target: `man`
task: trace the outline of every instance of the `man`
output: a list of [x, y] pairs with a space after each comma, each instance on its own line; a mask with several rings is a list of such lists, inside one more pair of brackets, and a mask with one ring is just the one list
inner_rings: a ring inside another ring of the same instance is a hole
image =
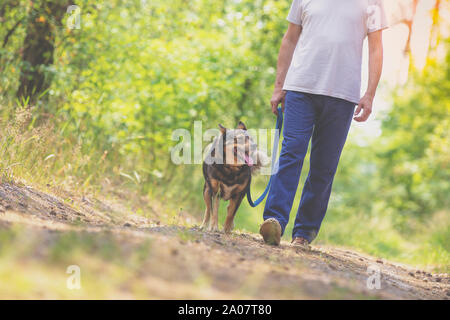
[[[282, 42], [279, 54], [275, 87], [271, 101], [272, 111], [277, 115], [277, 107], [281, 103], [285, 118], [282, 148], [279, 161], [279, 169], [273, 180], [264, 211], [264, 222], [261, 226], [260, 233], [267, 244], [278, 245], [287, 224], [298, 184], [303, 163], [311, 136], [312, 142], [310, 161], [310, 170], [302, 194], [292, 234], [292, 245], [306, 248], [317, 235], [327, 209], [333, 180], [352, 119], [361, 123], [367, 120], [372, 110], [372, 104], [382, 71], [383, 50], [382, 43], [382, 30], [386, 28], [386, 18], [381, 0], [294, 0], [287, 19], [290, 23]], [[360, 99], [363, 42], [367, 35], [369, 46], [369, 77], [368, 86], [364, 96]]]

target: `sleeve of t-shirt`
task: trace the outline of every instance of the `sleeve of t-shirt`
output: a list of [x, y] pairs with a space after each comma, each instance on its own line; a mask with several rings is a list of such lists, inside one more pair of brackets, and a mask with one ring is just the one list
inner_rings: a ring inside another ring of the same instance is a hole
[[301, 4], [302, 0], [293, 0], [287, 19], [288, 21], [297, 25], [301, 25], [302, 23], [301, 16], [302, 18], [302, 9]]
[[386, 15], [383, 3], [383, 0], [371, 0], [367, 9], [367, 26], [368, 34], [377, 31], [382, 30], [388, 28], [387, 18]]

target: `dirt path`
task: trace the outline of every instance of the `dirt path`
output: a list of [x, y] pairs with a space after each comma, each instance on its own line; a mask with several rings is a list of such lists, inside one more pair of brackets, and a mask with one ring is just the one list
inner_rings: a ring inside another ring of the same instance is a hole
[[[450, 279], [448, 275], [437, 275], [339, 248], [315, 246], [308, 252], [291, 248], [287, 242], [278, 247], [265, 246], [257, 234], [235, 233], [228, 235], [217, 233], [205, 233], [195, 227], [163, 226], [154, 217], [145, 218], [131, 213], [119, 203], [108, 203], [90, 199], [71, 197], [55, 197], [28, 187], [5, 183], [0, 185], [0, 239], [9, 239], [4, 248], [0, 248], [0, 281], [0, 298], [156, 298], [169, 299], [188, 298], [225, 299], [229, 298], [248, 299], [258, 298], [267, 299], [370, 299], [374, 298], [391, 299], [450, 299]], [[75, 259], [86, 275], [82, 291], [74, 293], [62, 288], [66, 277], [58, 268]], [[367, 285], [368, 267], [380, 272], [380, 289], [369, 289]], [[28, 291], [16, 290], [17, 283], [27, 283]], [[12, 236], [1, 236], [6, 232], [17, 229], [21, 229]], [[30, 266], [34, 266], [37, 276], [28, 276]], [[8, 276], [12, 268], [15, 272], [13, 277]], [[64, 240], [70, 235], [72, 243]]]

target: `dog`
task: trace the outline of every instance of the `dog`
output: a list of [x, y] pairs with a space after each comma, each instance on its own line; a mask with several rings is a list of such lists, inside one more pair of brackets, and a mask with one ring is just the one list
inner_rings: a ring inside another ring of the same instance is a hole
[[248, 133], [245, 124], [240, 121], [236, 129], [228, 129], [219, 124], [220, 134], [213, 141], [202, 166], [205, 182], [203, 190], [203, 195], [206, 207], [202, 224], [201, 229], [215, 232], [218, 231], [218, 219], [219, 199], [230, 201], [227, 210], [227, 216], [224, 225], [223, 232], [230, 233], [234, 227], [234, 218], [239, 207], [250, 185], [252, 175], [268, 162], [267, 156], [263, 153], [259, 151], [256, 144]]

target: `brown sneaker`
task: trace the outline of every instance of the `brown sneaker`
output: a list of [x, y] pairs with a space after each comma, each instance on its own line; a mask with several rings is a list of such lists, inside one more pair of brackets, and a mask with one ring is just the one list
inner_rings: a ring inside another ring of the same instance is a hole
[[277, 246], [280, 244], [281, 236], [281, 226], [277, 220], [273, 218], [268, 218], [270, 219], [265, 220], [261, 226], [260, 227], [260, 233], [262, 236], [266, 244], [271, 245]]
[[310, 250], [310, 248], [309, 241], [306, 239], [302, 237], [297, 237], [292, 240], [291, 245], [293, 247], [306, 250]]

